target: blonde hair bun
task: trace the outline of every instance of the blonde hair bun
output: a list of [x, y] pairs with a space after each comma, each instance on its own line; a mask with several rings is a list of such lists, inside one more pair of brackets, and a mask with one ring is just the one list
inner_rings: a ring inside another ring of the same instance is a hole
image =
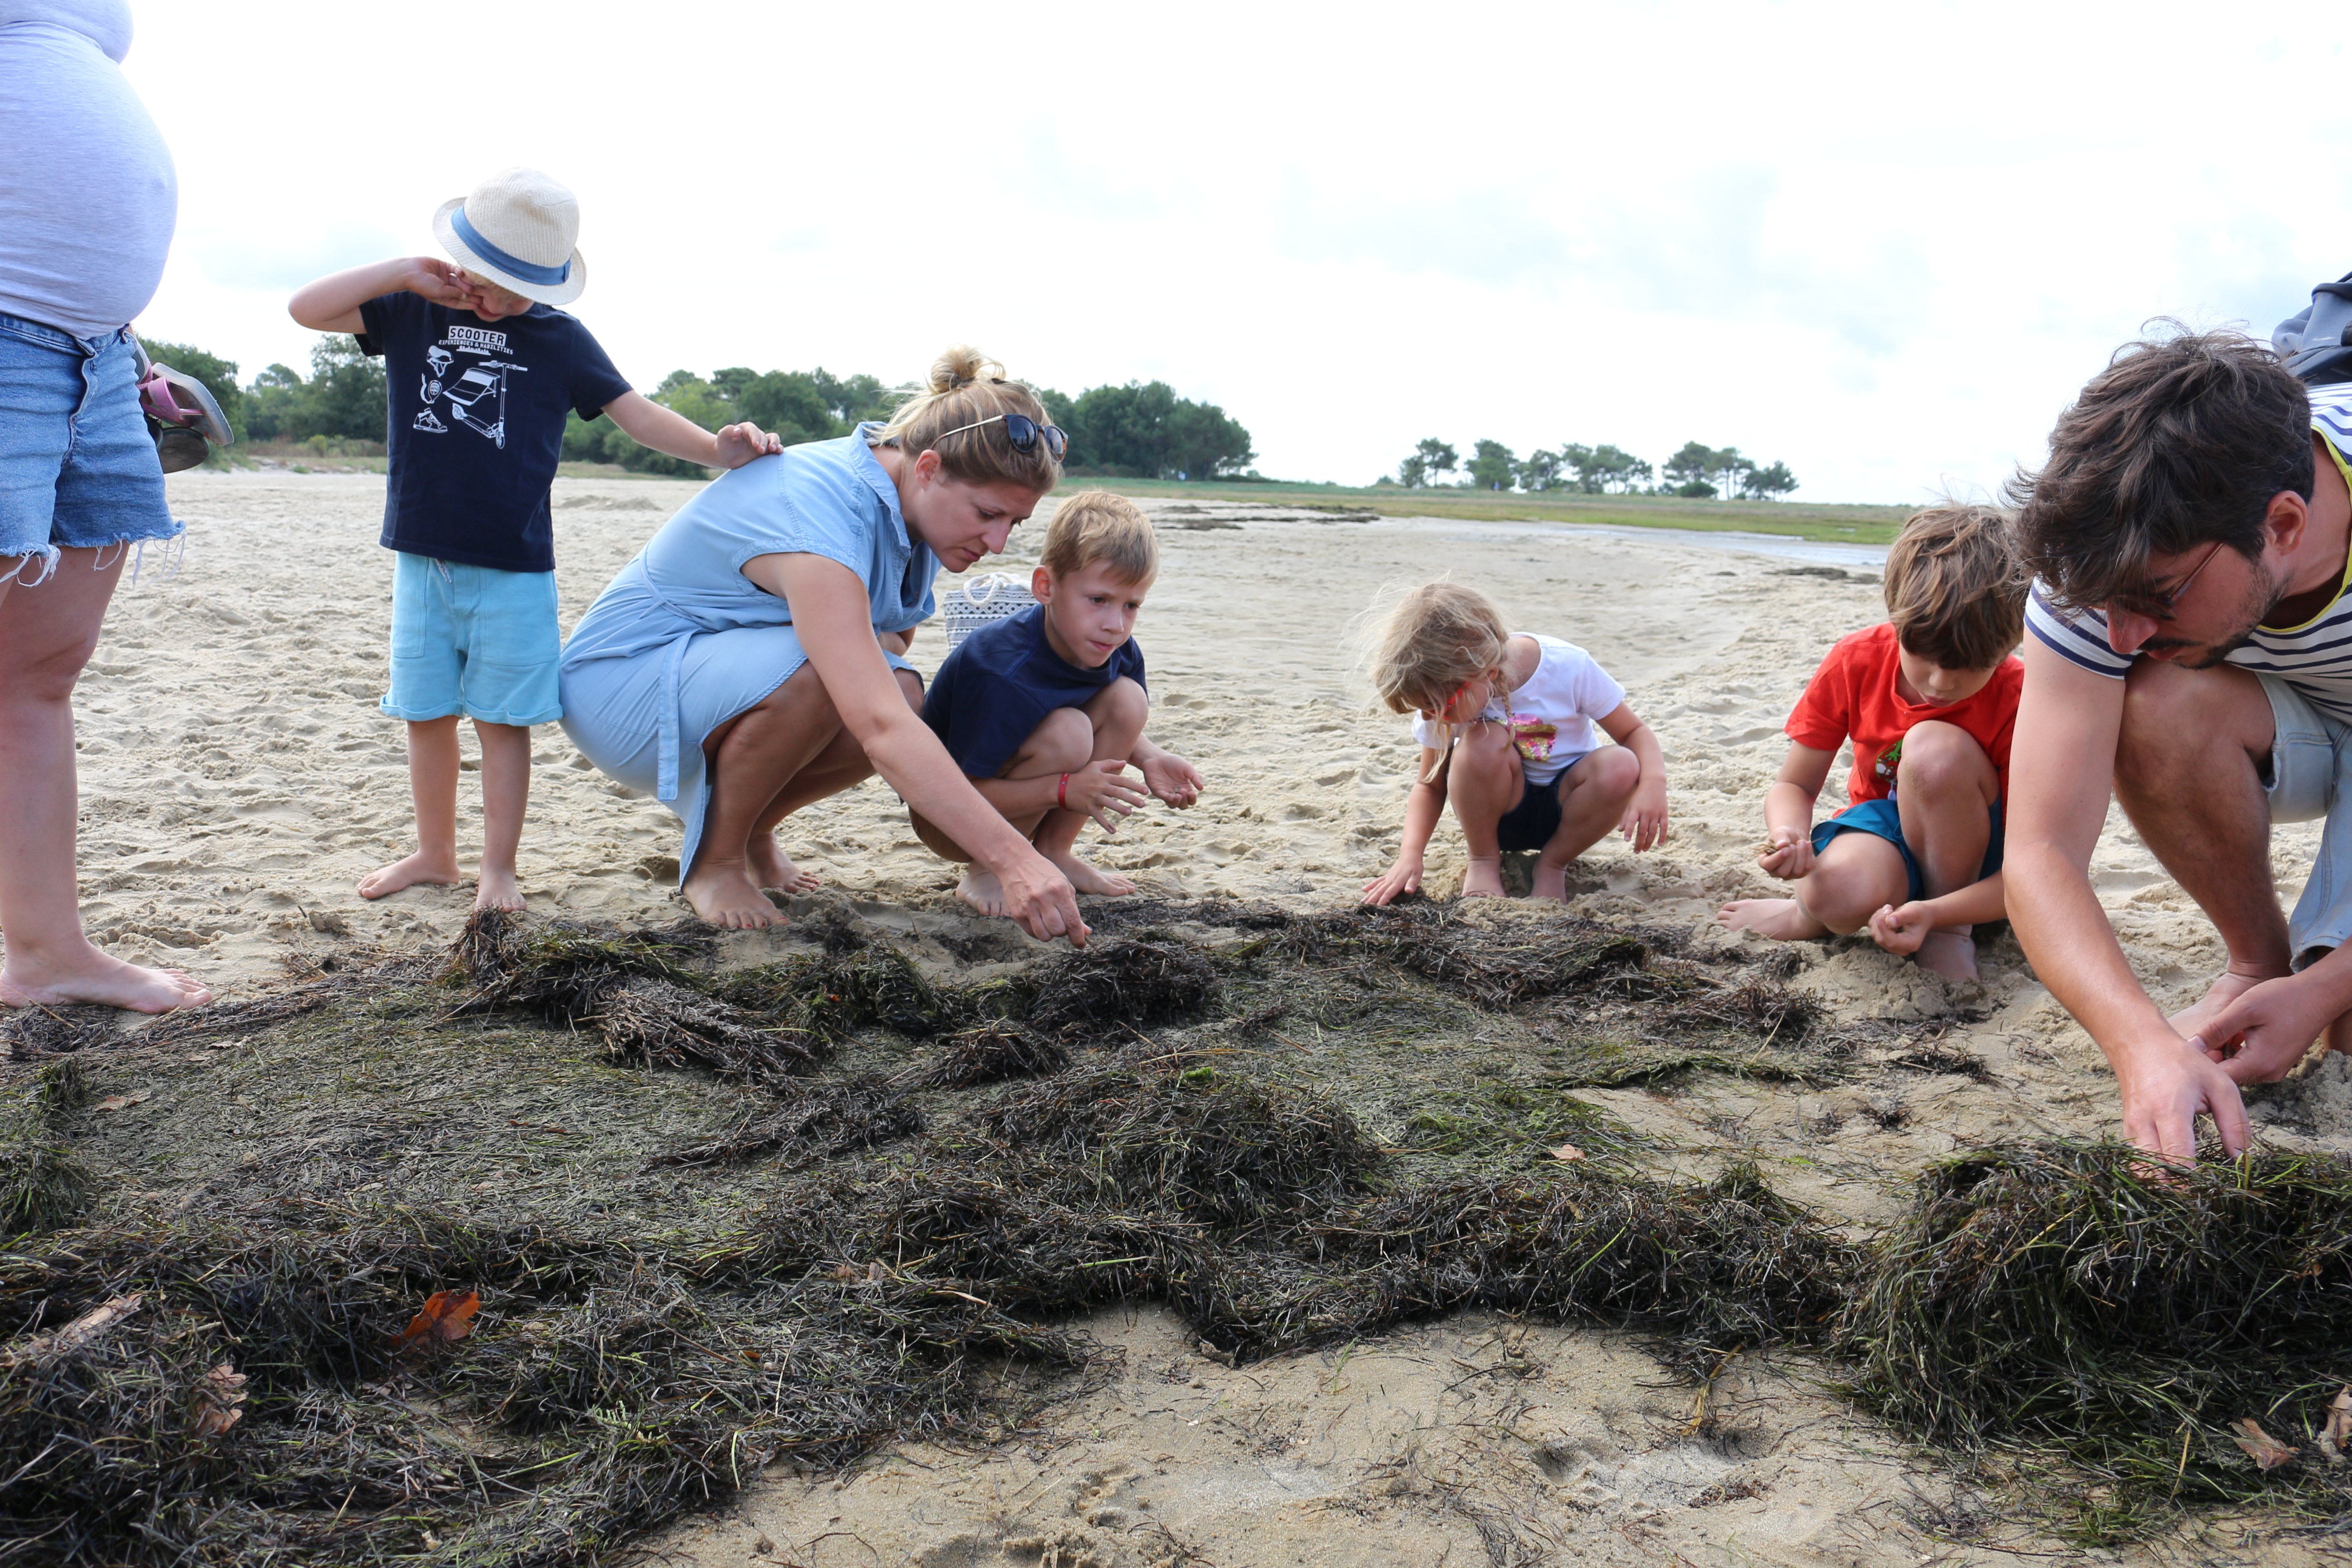
[[934, 362], [930, 369], [927, 389], [932, 395], [951, 393], [982, 381], [1000, 384], [1010, 378], [1003, 364], [969, 344], [955, 344], [944, 351]]

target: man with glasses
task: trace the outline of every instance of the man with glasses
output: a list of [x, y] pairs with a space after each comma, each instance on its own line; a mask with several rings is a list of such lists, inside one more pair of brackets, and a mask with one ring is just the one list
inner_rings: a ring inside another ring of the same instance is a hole
[[[2263, 343], [2219, 331], [2127, 344], [2059, 420], [2045, 468], [2013, 482], [2020, 552], [2038, 579], [2026, 609], [2025, 684], [2013, 739], [2006, 889], [2012, 923], [2040, 978], [2102, 1047], [2116, 1074], [2127, 1135], [2169, 1158], [2193, 1157], [2197, 1116], [2210, 1114], [2229, 1152], [2244, 1149], [2248, 1126], [2237, 1086], [2282, 1078], [2324, 1033], [2341, 1049], [2352, 1040], [2352, 791], [2341, 790], [2352, 731], [2352, 595], [2346, 592], [2352, 520], [2352, 384], [2307, 390]], [[2087, 877], [2112, 787], [2145, 844], [2212, 921], [2228, 951], [2228, 968], [2200, 1003], [2168, 1020], [2135, 976]], [[2270, 823], [2325, 820], [2320, 852], [2291, 917], [2283, 912], [2270, 873]]]

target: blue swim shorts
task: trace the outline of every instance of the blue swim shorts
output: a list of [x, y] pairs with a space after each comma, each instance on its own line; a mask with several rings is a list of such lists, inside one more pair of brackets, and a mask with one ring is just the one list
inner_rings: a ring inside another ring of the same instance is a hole
[[170, 514], [158, 456], [140, 407], [136, 384], [136, 353], [127, 331], [83, 340], [47, 325], [0, 312], [0, 561], [16, 561], [17, 582], [39, 582], [54, 570], [60, 549], [121, 547], [177, 537], [183, 530]]
[[420, 722], [459, 715], [487, 722], [524, 727], [560, 720], [558, 598], [553, 573], [514, 573], [396, 552], [390, 688], [380, 707], [388, 717]]
[[1540, 850], [1559, 828], [1564, 816], [1559, 786], [1591, 752], [1572, 759], [1553, 780], [1542, 784], [1524, 784], [1520, 801], [1497, 822], [1499, 847], [1505, 851]]
[[[1891, 797], [1860, 803], [1814, 826], [1811, 835], [1812, 847], [1817, 857], [1841, 832], [1861, 831], [1892, 843], [1902, 858], [1908, 882], [1908, 900], [1918, 901], [1925, 896], [1923, 869], [1903, 835], [1896, 802]], [[2000, 804], [1990, 806], [1990, 835], [1978, 879], [1981, 879], [2002, 868], [2004, 848], [2004, 826]]]

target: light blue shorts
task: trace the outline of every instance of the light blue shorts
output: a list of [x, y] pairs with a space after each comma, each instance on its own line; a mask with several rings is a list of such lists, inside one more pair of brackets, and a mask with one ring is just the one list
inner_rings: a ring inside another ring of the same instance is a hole
[[385, 715], [413, 722], [460, 715], [490, 723], [524, 727], [560, 720], [558, 598], [553, 573], [517, 573], [395, 552], [390, 689], [380, 705]]
[[53, 327], [0, 312], [0, 559], [18, 560], [18, 581], [28, 584], [47, 576], [61, 549], [124, 546], [175, 537], [183, 531], [169, 513], [162, 469], [137, 397], [134, 350], [126, 331], [82, 340]]
[[2283, 679], [2260, 672], [2256, 675], [2273, 708], [2274, 733], [2267, 778], [2263, 780], [2273, 822], [2324, 821], [2320, 847], [2289, 921], [2290, 953], [2298, 971], [2352, 938], [2352, 790], [2344, 786], [2352, 726], [2321, 710]]

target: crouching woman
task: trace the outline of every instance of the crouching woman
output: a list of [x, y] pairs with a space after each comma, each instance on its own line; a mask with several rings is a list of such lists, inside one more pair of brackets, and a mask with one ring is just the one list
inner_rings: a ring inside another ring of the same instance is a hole
[[761, 889], [801, 891], [815, 883], [782, 853], [774, 830], [794, 810], [847, 789], [878, 770], [915, 812], [940, 826], [1001, 881], [1006, 913], [1036, 937], [1086, 940], [1071, 884], [976, 791], [920, 718], [921, 681], [904, 657], [908, 632], [933, 613], [932, 578], [1004, 550], [1011, 531], [1058, 481], [1062, 438], [1032, 393], [973, 350], [956, 347], [933, 365], [928, 391], [908, 400], [889, 422], [755, 460], [716, 479], [678, 511], [615, 577], [575, 627], [561, 662], [564, 730], [604, 774], [658, 797], [682, 822], [681, 891], [704, 921], [729, 928], [768, 927], [783, 918]]

